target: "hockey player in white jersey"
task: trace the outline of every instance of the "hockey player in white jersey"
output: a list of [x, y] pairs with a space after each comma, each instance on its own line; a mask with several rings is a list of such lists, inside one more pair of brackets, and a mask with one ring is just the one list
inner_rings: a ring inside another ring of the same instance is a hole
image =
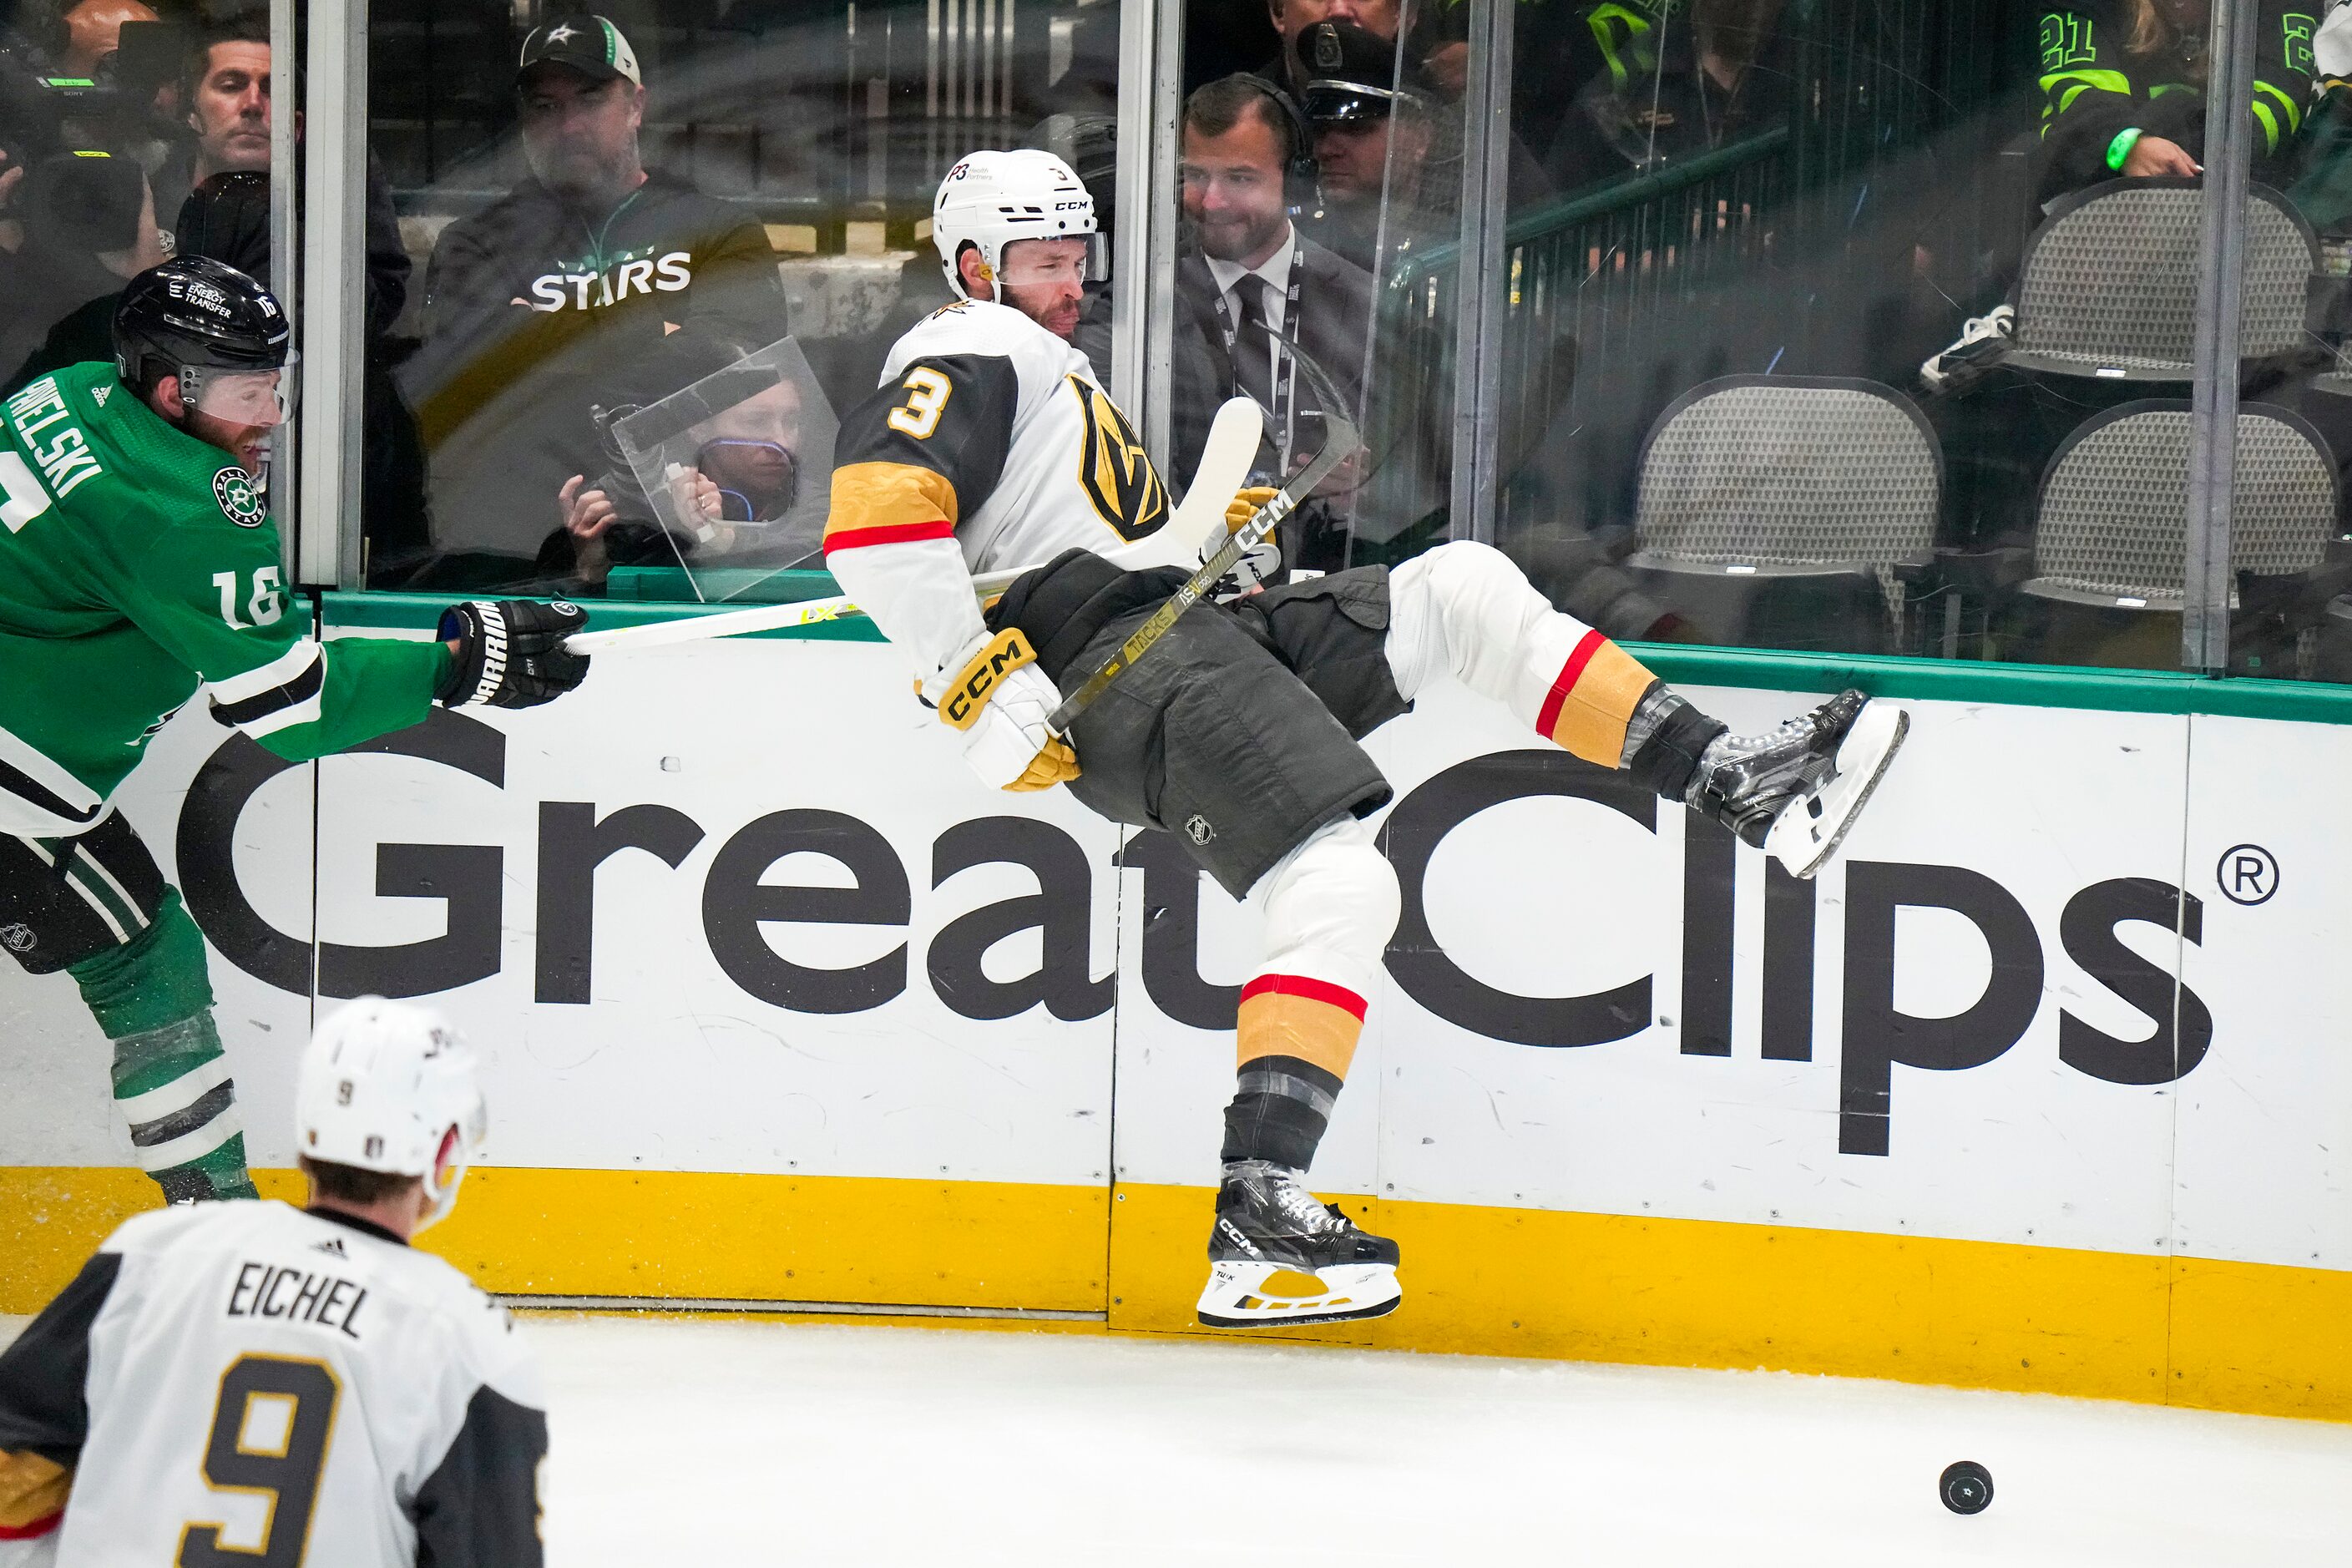
[[[1477, 542], [1449, 542], [1398, 568], [1363, 567], [1188, 610], [1058, 736], [1047, 719], [1189, 575], [1184, 570], [1123, 571], [1098, 553], [1157, 531], [1168, 518], [1168, 497], [1132, 430], [1066, 339], [1096, 247], [1094, 210], [1084, 185], [1049, 153], [976, 152], [953, 166], [935, 197], [932, 236], [959, 300], [919, 323], [889, 351], [878, 391], [842, 422], [825, 559], [842, 586], [914, 663], [920, 689], [986, 785], [1023, 791], [1063, 784], [1105, 817], [1169, 830], [1223, 887], [1263, 909], [1265, 954], [1239, 1001], [1237, 1092], [1225, 1112], [1223, 1170], [1200, 1319], [1236, 1327], [1376, 1317], [1398, 1305], [1397, 1247], [1313, 1198], [1303, 1181], [1345, 1078], [1399, 910], [1398, 882], [1363, 820], [1390, 800], [1391, 787], [1358, 742], [1444, 674], [1501, 703], [1545, 739], [1703, 812], [1809, 877], [1828, 860], [1901, 742], [1906, 719], [1851, 690], [1761, 736], [1734, 737], [1599, 633], [1552, 608], [1506, 556]], [[971, 577], [1034, 564], [982, 615]], [[1237, 531], [1265, 492], [1244, 492], [1226, 517]]]
[[313, 1194], [307, 1212], [278, 1202], [173, 1205], [128, 1220], [0, 1358], [0, 1568], [533, 1568], [541, 1562], [537, 1488], [547, 1433], [536, 1370], [503, 1311], [446, 1262], [408, 1247], [408, 1237], [448, 1214], [485, 1127], [473, 1052], [426, 1011], [364, 997], [329, 1018], [307, 1049], [298, 1086], [298, 1149]]

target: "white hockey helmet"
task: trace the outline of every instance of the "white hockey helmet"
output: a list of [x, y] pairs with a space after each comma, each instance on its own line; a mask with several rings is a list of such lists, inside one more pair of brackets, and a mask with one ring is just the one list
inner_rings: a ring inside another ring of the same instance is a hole
[[368, 995], [351, 1002], [321, 1023], [303, 1058], [297, 1091], [298, 1151], [310, 1160], [422, 1179], [434, 1204], [417, 1228], [436, 1223], [451, 1211], [465, 1172], [486, 1137], [487, 1116], [473, 1049], [437, 1016], [425, 1008]]
[[1091, 194], [1062, 158], [1040, 149], [976, 151], [959, 161], [943, 179], [934, 198], [931, 236], [951, 288], [959, 298], [969, 298], [957, 267], [957, 257], [966, 242], [977, 247], [989, 279], [1003, 276], [1004, 248], [1017, 240], [1083, 237], [1089, 241], [1086, 281], [1100, 281], [1108, 275]]

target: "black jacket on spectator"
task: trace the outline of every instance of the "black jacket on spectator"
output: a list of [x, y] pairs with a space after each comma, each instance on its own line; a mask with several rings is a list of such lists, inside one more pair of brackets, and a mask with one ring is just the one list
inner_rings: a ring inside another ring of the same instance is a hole
[[[1170, 458], [1173, 484], [1189, 482], [1216, 412], [1228, 398], [1242, 393], [1214, 308], [1218, 289], [1202, 254], [1189, 247], [1179, 253], [1176, 269], [1176, 315], [1171, 335]], [[1348, 400], [1351, 419], [1360, 405], [1374, 293], [1369, 274], [1301, 233], [1299, 299], [1297, 316], [1285, 326]], [[1108, 384], [1110, 368], [1111, 292], [1106, 289], [1090, 300], [1075, 341]], [[1321, 562], [1285, 524], [1285, 558], [1307, 565]], [[1261, 477], [1273, 471], [1279, 460], [1269, 437], [1255, 465]], [[1297, 408], [1312, 412], [1316, 400], [1302, 379], [1297, 388]], [[1299, 440], [1301, 453], [1312, 453], [1317, 439], [1310, 433]], [[1319, 520], [1303, 515], [1304, 523], [1312, 531]]]
[[[2043, 201], [2116, 175], [2106, 156], [2118, 133], [2132, 129], [2173, 142], [2202, 163], [2206, 110], [2203, 22], [2189, 34], [2137, 54], [2128, 47], [2135, 19], [2133, 0], [2078, 0], [2044, 7], [2037, 24], [2044, 165], [2038, 196]], [[2313, 35], [2323, 6], [2317, 0], [2256, 0], [2254, 85], [2248, 111], [2252, 117], [2253, 178], [2283, 185], [2293, 177], [2285, 172], [2310, 100], [2314, 70]]]
[[776, 258], [761, 225], [742, 208], [703, 194], [689, 183], [655, 171], [608, 216], [592, 222], [531, 179], [478, 214], [449, 225], [435, 247], [426, 279], [424, 350], [407, 369], [431, 463], [435, 545], [441, 550], [531, 559], [556, 520], [556, 494], [565, 479], [609, 468], [591, 408], [623, 402], [617, 393], [635, 384], [630, 369], [675, 329], [693, 324], [757, 345], [782, 337], [789, 329]]
[[[1223, 403], [1241, 390], [1215, 310], [1217, 287], [1204, 257], [1194, 249], [1179, 255], [1176, 274], [1178, 312], [1172, 344], [1171, 452], [1178, 471], [1188, 476], [1206, 441], [1209, 424]], [[1302, 270], [1297, 319], [1285, 324], [1285, 333], [1296, 339], [1352, 405], [1360, 400], [1372, 301], [1370, 276], [1312, 238], [1302, 236], [1298, 266]], [[1314, 400], [1302, 381], [1298, 389], [1301, 408], [1312, 408]]]

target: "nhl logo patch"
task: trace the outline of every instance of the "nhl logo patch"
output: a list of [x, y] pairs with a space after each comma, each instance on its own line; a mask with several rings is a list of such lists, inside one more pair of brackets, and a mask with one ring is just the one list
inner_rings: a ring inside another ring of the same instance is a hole
[[1195, 814], [1184, 824], [1184, 830], [1188, 837], [1196, 845], [1205, 845], [1211, 841], [1215, 834], [1213, 827], [1203, 816]]
[[12, 952], [22, 953], [29, 952], [37, 943], [37, 936], [28, 927], [21, 923], [13, 923], [0, 928], [0, 944], [5, 944]]
[[217, 470], [212, 481], [213, 493], [224, 514], [237, 526], [247, 528], [257, 527], [267, 517], [267, 508], [259, 491], [249, 476], [240, 467], [229, 466]]

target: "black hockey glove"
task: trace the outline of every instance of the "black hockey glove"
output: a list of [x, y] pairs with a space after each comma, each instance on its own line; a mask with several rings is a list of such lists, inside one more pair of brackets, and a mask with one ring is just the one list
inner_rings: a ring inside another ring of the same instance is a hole
[[435, 697], [448, 708], [478, 702], [507, 708], [526, 708], [544, 703], [578, 687], [588, 672], [590, 658], [565, 650], [563, 638], [586, 627], [588, 617], [578, 606], [561, 599], [543, 602], [510, 599], [468, 601], [445, 609], [439, 622], [438, 637], [459, 644], [451, 669]]

